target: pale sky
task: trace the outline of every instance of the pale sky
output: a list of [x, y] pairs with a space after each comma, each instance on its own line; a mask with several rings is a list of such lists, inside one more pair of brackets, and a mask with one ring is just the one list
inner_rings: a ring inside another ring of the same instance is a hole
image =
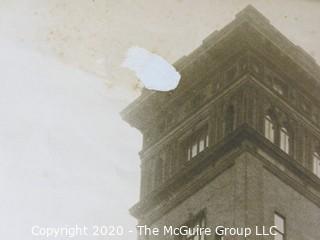
[[[135, 222], [126, 210], [138, 200], [139, 176], [139, 163], [138, 152], [141, 147], [141, 135], [121, 120], [118, 113], [138, 95], [140, 86], [132, 72], [121, 67], [127, 49], [133, 46], [142, 47], [165, 58], [168, 62], [173, 62], [198, 46], [207, 35], [231, 21], [236, 13], [250, 3], [263, 13], [271, 23], [296, 44], [302, 47], [320, 62], [320, 2], [315, 0], [256, 0], [252, 1], [210, 0], [135, 0], [108, 0], [2, 0], [0, 4], [0, 41], [2, 48], [0, 59], [2, 68], [0, 94], [0, 191], [0, 239], [26, 240], [37, 239], [30, 234], [30, 227], [36, 224], [42, 226], [60, 226], [76, 224], [120, 224], [133, 229]], [[127, 240], [136, 238], [130, 234], [119, 239]]]

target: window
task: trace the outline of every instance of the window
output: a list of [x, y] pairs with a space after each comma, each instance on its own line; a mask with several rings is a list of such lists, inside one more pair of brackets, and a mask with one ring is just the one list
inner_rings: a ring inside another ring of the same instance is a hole
[[284, 240], [285, 238], [285, 218], [280, 215], [276, 213], [274, 215], [274, 224], [276, 227], [276, 235], [274, 237], [275, 240]]
[[[201, 228], [205, 228], [205, 216], [203, 212], [199, 214], [195, 217], [195, 218], [188, 222], [189, 223], [184, 224], [184, 226], [187, 226], [189, 230], [187, 235], [184, 235], [179, 238], [179, 240], [204, 240], [205, 238], [205, 236], [204, 231], [200, 231], [196, 231]], [[200, 235], [199, 236], [199, 232], [202, 234]]]
[[234, 130], [235, 126], [234, 112], [234, 108], [231, 104], [226, 111], [225, 122], [225, 133], [226, 135], [230, 133]]
[[292, 133], [289, 126], [285, 121], [283, 125], [282, 125], [275, 121], [276, 118], [274, 116], [273, 111], [268, 111], [264, 118], [264, 135], [267, 139], [273, 143], [274, 143], [279, 146], [281, 150], [288, 154], [292, 151]]
[[189, 137], [186, 142], [187, 146], [187, 160], [189, 161], [209, 146], [209, 141], [208, 128], [206, 127], [201, 129]]
[[319, 177], [320, 177], [320, 157], [318, 152], [314, 152], [313, 155], [313, 173]]
[[282, 150], [288, 154], [289, 154], [289, 149], [290, 151], [289, 147], [290, 145], [289, 140], [289, 136], [287, 128], [283, 127], [281, 127], [280, 132], [280, 147]]
[[266, 115], [264, 121], [264, 134], [266, 138], [270, 141], [274, 143], [275, 139], [274, 126], [274, 124], [271, 117], [269, 116], [271, 115]]

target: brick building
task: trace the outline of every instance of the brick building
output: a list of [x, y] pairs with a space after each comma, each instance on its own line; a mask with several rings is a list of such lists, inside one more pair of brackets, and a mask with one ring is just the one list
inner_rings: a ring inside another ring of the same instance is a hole
[[[250, 5], [236, 15], [233, 21], [221, 30], [213, 33], [204, 40], [202, 45], [189, 55], [181, 58], [175, 65], [182, 77], [178, 88], [170, 92], [157, 92], [144, 90], [141, 96], [122, 112], [123, 119], [143, 133], [143, 148], [141, 152], [141, 199], [131, 210], [132, 215], [138, 219], [140, 226], [145, 224], [151, 227], [160, 227], [164, 225], [181, 226], [185, 224], [191, 227], [196, 225], [207, 226], [277, 226], [278, 236], [250, 236], [246, 239], [320, 240], [320, 68], [310, 56], [275, 29], [264, 16]], [[179, 237], [167, 236], [139, 236], [140, 239], [221, 239], [221, 236], [183, 236]], [[241, 236], [228, 236], [223, 239], [245, 239]]]

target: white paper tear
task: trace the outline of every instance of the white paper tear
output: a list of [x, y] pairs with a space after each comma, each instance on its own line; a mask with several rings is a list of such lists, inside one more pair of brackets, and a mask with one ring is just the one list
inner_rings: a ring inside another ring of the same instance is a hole
[[130, 69], [134, 71], [139, 79], [144, 85], [147, 89], [161, 91], [169, 91], [175, 89], [178, 85], [181, 77], [180, 75], [173, 66], [160, 56], [152, 53], [145, 49], [138, 47], [132, 47], [128, 49], [127, 56], [122, 65], [122, 66]]

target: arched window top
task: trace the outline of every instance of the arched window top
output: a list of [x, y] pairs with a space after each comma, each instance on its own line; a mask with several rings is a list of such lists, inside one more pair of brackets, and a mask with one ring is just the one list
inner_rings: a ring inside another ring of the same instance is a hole
[[273, 121], [273, 117], [270, 116], [270, 114], [266, 114], [265, 117], [267, 120], [272, 121]]
[[271, 107], [269, 107], [265, 112], [265, 117], [266, 117], [268, 116], [270, 120], [275, 121], [277, 121], [277, 118], [275, 110]]
[[281, 126], [280, 130], [287, 134], [290, 134], [287, 132], [289, 132], [286, 126]]
[[292, 137], [293, 134], [293, 130], [290, 124], [287, 120], [282, 120], [284, 121], [280, 122], [280, 131], [282, 131], [286, 133], [288, 133], [286, 134], [290, 137]]

